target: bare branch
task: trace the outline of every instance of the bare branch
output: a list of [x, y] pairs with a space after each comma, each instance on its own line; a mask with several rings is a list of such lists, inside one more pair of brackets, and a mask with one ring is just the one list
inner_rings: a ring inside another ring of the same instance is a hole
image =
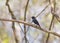
[[[27, 2], [25, 8], [24, 19], [25, 22], [26, 20], [26, 14], [29, 2], [29, 0], [27, 0]], [[24, 35], [25, 43], [27, 43], [26, 32], [27, 34], [26, 29], [26, 25], [24, 23]]]
[[[19, 40], [18, 39], [16, 35], [15, 24], [16, 23], [12, 22], [12, 28], [14, 35], [14, 36], [16, 43], [18, 43]], [[16, 19], [9, 5], [9, 0], [6, 0], [6, 5], [8, 8], [8, 10], [11, 15], [12, 19]]]
[[[56, 3], [55, 5], [55, 0], [54, 0], [53, 5], [54, 5], [54, 9], [51, 5], [51, 8], [52, 18], [49, 28], [49, 30], [51, 30], [52, 24], [54, 20], [55, 14], [55, 9]], [[49, 32], [47, 38], [46, 43], [48, 43], [49, 37], [50, 37], [50, 33]], [[51, 4], [50, 0], [49, 3]]]
[[45, 12], [45, 9], [51, 4], [48, 4], [40, 13], [35, 17], [38, 17], [44, 10]]
[[[50, 31], [51, 29], [54, 18], [54, 15], [52, 15], [52, 18], [49, 28]], [[50, 33], [49, 32], [47, 38], [46, 43], [48, 43], [49, 37], [50, 37]]]
[[26, 25], [31, 26], [44, 32], [52, 34], [56, 36], [60, 37], [60, 35], [55, 32], [53, 32], [45, 30], [37, 25], [25, 22], [25, 21], [18, 20], [14, 20], [2, 19], [0, 17], [0, 21], [5, 21], [12, 22], [16, 22], [21, 23]]

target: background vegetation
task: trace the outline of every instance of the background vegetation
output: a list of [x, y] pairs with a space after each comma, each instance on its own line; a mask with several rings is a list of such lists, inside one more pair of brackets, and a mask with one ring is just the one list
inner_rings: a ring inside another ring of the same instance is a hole
[[[0, 43], [60, 43], [60, 0], [0, 0]], [[39, 23], [41, 27], [40, 27], [33, 23], [31, 17], [34, 16], [35, 16]]]

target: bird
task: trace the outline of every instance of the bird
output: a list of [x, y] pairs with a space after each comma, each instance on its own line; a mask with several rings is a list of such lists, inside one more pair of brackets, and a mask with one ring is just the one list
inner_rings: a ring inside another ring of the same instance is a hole
[[31, 19], [32, 17], [32, 22], [39, 26], [40, 26], [38, 21], [37, 21], [36, 17], [32, 16]]

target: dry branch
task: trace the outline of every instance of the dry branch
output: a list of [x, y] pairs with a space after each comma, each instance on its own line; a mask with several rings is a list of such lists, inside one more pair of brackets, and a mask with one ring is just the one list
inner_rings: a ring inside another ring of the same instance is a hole
[[[11, 15], [12, 19], [16, 19], [11, 9], [9, 4], [9, 0], [6, 0], [6, 5], [8, 8], [8, 10]], [[16, 43], [18, 43], [18, 39], [16, 35], [15, 24], [16, 23], [12, 22], [12, 28], [14, 35], [14, 36]]]
[[44, 10], [45, 12], [45, 9], [51, 4], [46, 5], [46, 7], [35, 17], [38, 17]]
[[[29, 2], [29, 0], [27, 0], [27, 2], [25, 8], [24, 17], [24, 21], [26, 21], [26, 15]], [[24, 23], [24, 35], [25, 43], [27, 43], [26, 33], [27, 33], [26, 29], [26, 25]]]
[[0, 21], [5, 21], [12, 22], [16, 22], [21, 23], [26, 25], [31, 26], [44, 32], [52, 34], [56, 36], [60, 37], [60, 35], [55, 32], [49, 31], [42, 28], [37, 25], [25, 22], [25, 21], [18, 20], [14, 20], [2, 19], [0, 17]]

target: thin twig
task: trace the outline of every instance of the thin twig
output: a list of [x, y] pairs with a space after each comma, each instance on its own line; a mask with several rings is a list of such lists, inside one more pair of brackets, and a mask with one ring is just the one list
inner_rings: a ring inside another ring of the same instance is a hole
[[[50, 31], [51, 29], [54, 18], [54, 15], [52, 15], [52, 18], [49, 28]], [[48, 43], [49, 37], [50, 37], [50, 33], [49, 32], [46, 40], [46, 43]]]
[[[24, 21], [26, 21], [26, 14], [29, 2], [29, 0], [27, 0], [26, 6], [25, 9], [24, 17]], [[26, 25], [24, 23], [24, 35], [25, 43], [27, 43], [26, 32], [27, 34], [26, 29]]]
[[[14, 36], [16, 43], [18, 43], [19, 40], [18, 39], [16, 35], [15, 24], [16, 23], [12, 22], [12, 27], [14, 35]], [[6, 0], [6, 5], [8, 8], [8, 10], [11, 15], [12, 19], [16, 19], [8, 3], [9, 3], [9, 0]], [[20, 26], [20, 25], [19, 24], [19, 26]]]
[[2, 19], [0, 17], [0, 21], [5, 21], [12, 22], [16, 22], [21, 23], [26, 25], [31, 26], [44, 32], [52, 34], [56, 36], [60, 37], [60, 35], [55, 32], [48, 31], [42, 28], [37, 25], [25, 22], [25, 21], [18, 20], [14, 20]]
[[44, 10], [45, 12], [45, 9], [51, 4], [48, 4], [40, 13], [35, 17], [38, 17]]
[[57, 21], [60, 22], [60, 18], [57, 18], [56, 16]]
[[[14, 35], [14, 36], [16, 43], [18, 43], [18, 41], [16, 35], [15, 25], [13, 21], [12, 23], [12, 27]], [[7, 6], [9, 11], [11, 14], [12, 19], [16, 19], [14, 16], [14, 15], [10, 8], [9, 3], [8, 5], [9, 0], [6, 0], [6, 6]]]
[[[10, 13], [11, 13], [11, 17], [14, 19], [16, 19], [16, 18], [13, 13], [13, 12], [10, 7], [8, 3], [10, 1], [8, 0], [6, 2], [6, 6], [7, 6]], [[19, 23], [18, 24], [22, 31], [23, 32], [22, 28]]]
[[[51, 30], [52, 24], [54, 20], [55, 14], [54, 15], [55, 11], [55, 0], [54, 1], [53, 3], [54, 7], [54, 8], [51, 7], [52, 18], [49, 28], [49, 30]], [[50, 37], [50, 33], [49, 32], [46, 40], [46, 43], [48, 43], [49, 37]], [[50, 0], [49, 3], [51, 3]]]

